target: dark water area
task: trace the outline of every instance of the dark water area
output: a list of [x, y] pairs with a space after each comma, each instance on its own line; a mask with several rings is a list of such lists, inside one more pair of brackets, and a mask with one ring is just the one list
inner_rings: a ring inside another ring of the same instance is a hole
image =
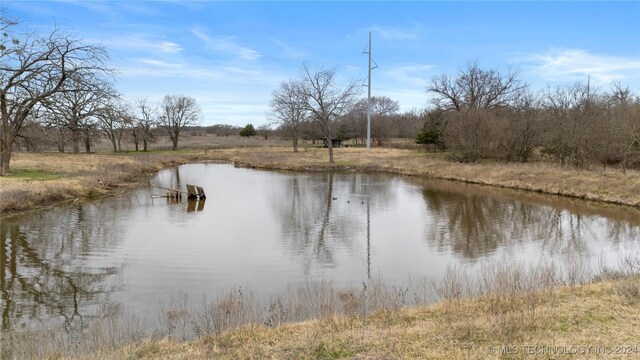
[[196, 303], [239, 286], [266, 298], [313, 279], [323, 279], [340, 288], [357, 287], [375, 277], [391, 283], [421, 278], [439, 279], [450, 266], [472, 271], [485, 261], [511, 261], [523, 263], [556, 262], [560, 264], [577, 259], [586, 264], [615, 266], [621, 257], [640, 253], [640, 213], [637, 209], [597, 204], [579, 200], [452, 182], [394, 176], [386, 174], [275, 172], [236, 168], [219, 164], [192, 164], [161, 171], [150, 182], [159, 186], [184, 189], [186, 184], [202, 185], [208, 195], [206, 201], [179, 201], [152, 197], [148, 187], [121, 196], [64, 206], [2, 219], [0, 227], [0, 275], [2, 329], [31, 329], [55, 320], [68, 326], [89, 321], [96, 314], [126, 312], [154, 321], [163, 305], [181, 293]]

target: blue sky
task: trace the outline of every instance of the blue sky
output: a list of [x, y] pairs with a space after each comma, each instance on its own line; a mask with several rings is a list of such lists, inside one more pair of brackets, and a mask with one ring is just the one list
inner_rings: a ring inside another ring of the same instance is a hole
[[196, 98], [203, 111], [203, 124], [259, 125], [265, 123], [272, 91], [284, 80], [300, 75], [303, 60], [313, 67], [336, 67], [340, 83], [366, 79], [367, 59], [362, 53], [366, 46], [368, 31], [373, 33], [373, 57], [379, 67], [373, 71], [372, 93], [398, 100], [403, 111], [428, 106], [427, 84], [431, 78], [443, 73], [454, 73], [469, 61], [477, 61], [481, 67], [502, 70], [514, 69], [535, 89], [591, 78], [592, 83], [605, 91], [613, 80], [621, 81], [640, 94], [640, 2], [284, 2], [104, 1], [29, 1], [1, 0], [8, 13], [34, 31], [48, 31], [57, 26], [86, 41], [105, 45], [111, 56], [111, 66], [117, 69], [117, 87], [126, 98], [147, 97], [156, 102], [166, 94], [182, 94]]

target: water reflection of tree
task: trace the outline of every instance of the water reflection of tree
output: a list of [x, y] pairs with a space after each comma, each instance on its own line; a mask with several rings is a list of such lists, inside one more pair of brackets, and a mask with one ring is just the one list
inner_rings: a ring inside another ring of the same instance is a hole
[[[584, 254], [588, 251], [587, 240], [598, 240], [603, 237], [608, 241], [617, 242], [638, 238], [640, 234], [640, 226], [633, 216], [627, 218], [619, 208], [617, 213], [587, 206], [568, 199], [559, 199], [547, 196], [529, 195], [502, 190], [495, 190], [473, 185], [435, 181], [425, 182], [423, 197], [432, 215], [433, 223], [427, 232], [428, 241], [440, 251], [452, 250], [466, 258], [474, 259], [493, 252], [500, 247], [510, 248], [517, 244], [536, 242], [549, 254]], [[600, 235], [598, 231], [604, 228], [606, 235]]]
[[115, 279], [120, 269], [115, 265], [89, 266], [87, 259], [88, 255], [114, 246], [119, 239], [116, 221], [119, 206], [78, 205], [74, 207], [45, 211], [18, 218], [4, 219], [0, 222], [0, 288], [2, 295], [2, 329], [7, 330], [21, 323], [29, 324], [36, 321], [58, 318], [62, 320], [66, 328], [70, 329], [86, 325], [90, 317], [96, 314], [96, 309], [108, 305], [110, 294], [117, 286]]
[[158, 185], [169, 188], [176, 189], [181, 189], [183, 184], [182, 184], [180, 176], [180, 166], [175, 166], [175, 167], [158, 172], [155, 176], [153, 180], [154, 185]]
[[[325, 266], [335, 266], [335, 252], [337, 248], [364, 248], [367, 243], [367, 209], [369, 205], [374, 209], [387, 206], [392, 201], [391, 190], [392, 182], [388, 176], [377, 174], [354, 174], [325, 173], [321, 174], [293, 174], [284, 180], [282, 193], [275, 193], [272, 202], [281, 221], [283, 241], [292, 252], [304, 258], [305, 272], [315, 263]], [[362, 239], [358, 245], [353, 242]]]

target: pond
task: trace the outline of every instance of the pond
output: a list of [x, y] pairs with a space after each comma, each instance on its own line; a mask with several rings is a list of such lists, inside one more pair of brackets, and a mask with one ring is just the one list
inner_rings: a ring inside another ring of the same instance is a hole
[[265, 298], [312, 279], [324, 279], [339, 288], [357, 287], [375, 277], [391, 283], [417, 278], [439, 279], [450, 266], [473, 270], [485, 261], [564, 262], [575, 258], [590, 264], [615, 264], [621, 255], [640, 253], [640, 214], [637, 209], [602, 205], [573, 199], [453, 182], [420, 179], [373, 173], [306, 173], [251, 170], [223, 164], [191, 164], [161, 171], [150, 182], [155, 185], [184, 189], [187, 183], [203, 186], [207, 199], [199, 202], [152, 197], [153, 192], [162, 196], [163, 190], [144, 188], [118, 196], [89, 202], [81, 202], [2, 219], [0, 233], [0, 250], [2, 330], [36, 327], [48, 321], [83, 322], [107, 308], [137, 314], [152, 323], [163, 305], [179, 294], [186, 294], [192, 303], [239, 286], [252, 291]]

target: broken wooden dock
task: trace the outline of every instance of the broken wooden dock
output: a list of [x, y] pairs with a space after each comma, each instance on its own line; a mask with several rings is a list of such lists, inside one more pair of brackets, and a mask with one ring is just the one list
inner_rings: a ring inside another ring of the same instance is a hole
[[[185, 191], [154, 185], [149, 185], [152, 189], [152, 197], [165, 197], [165, 198], [181, 200], [184, 194], [187, 199], [193, 199], [202, 200], [206, 199], [206, 195], [203, 188], [195, 185], [187, 184], [187, 191]], [[153, 195], [153, 189], [155, 188], [165, 190], [165, 195]]]
[[188, 197], [190, 199], [206, 199], [206, 196], [203, 188], [202, 187], [188, 184], [186, 184]]

